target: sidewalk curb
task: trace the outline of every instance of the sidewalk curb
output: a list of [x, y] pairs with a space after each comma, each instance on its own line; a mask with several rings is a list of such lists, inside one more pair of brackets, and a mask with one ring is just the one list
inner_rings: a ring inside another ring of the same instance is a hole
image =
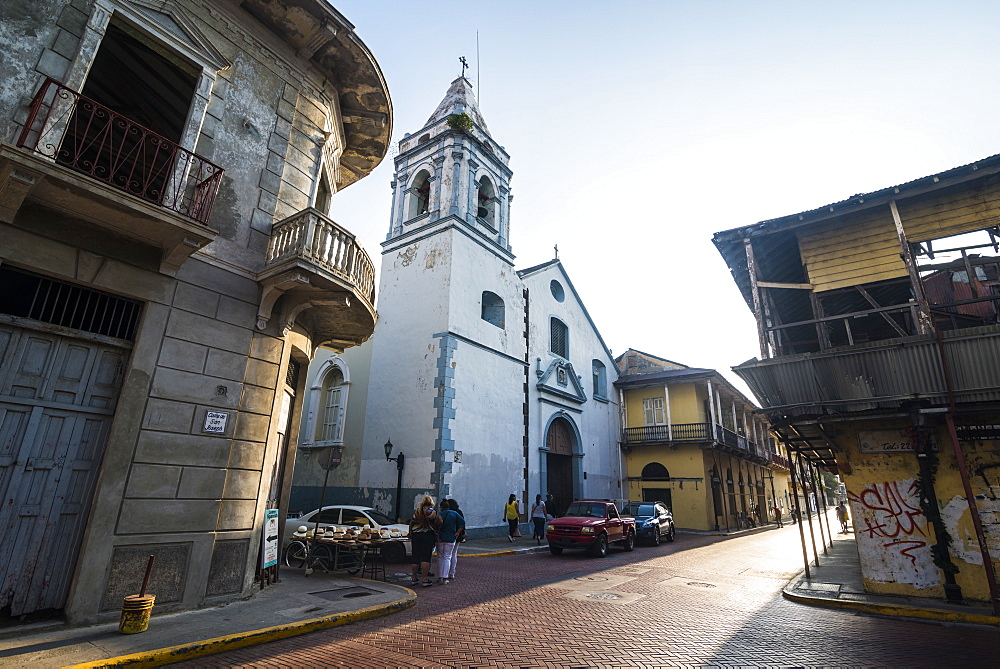
[[[782, 590], [784, 598], [803, 604], [832, 608], [854, 610], [885, 616], [915, 618], [945, 622], [960, 623], [994, 626], [1000, 626], [1000, 616], [996, 616], [977, 614], [968, 614], [957, 612], [921, 608], [904, 605], [885, 604], [837, 599], [802, 595], [790, 591], [791, 583]], [[792, 583], [799, 581], [797, 576]]]
[[402, 586], [396, 586], [406, 593], [403, 598], [390, 603], [370, 606], [358, 610], [245, 632], [195, 642], [80, 664], [70, 665], [75, 669], [84, 669], [113, 666], [155, 667], [251, 646], [383, 616], [410, 608], [416, 604], [417, 598], [415, 591]]

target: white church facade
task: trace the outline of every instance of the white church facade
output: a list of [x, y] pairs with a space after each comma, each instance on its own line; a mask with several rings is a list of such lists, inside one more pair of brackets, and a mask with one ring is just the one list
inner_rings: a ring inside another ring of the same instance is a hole
[[[391, 226], [383, 247], [375, 333], [368, 342], [337, 355], [320, 351], [311, 367], [301, 437], [289, 509], [306, 511], [324, 504], [367, 504], [391, 516], [407, 517], [422, 494], [458, 499], [474, 534], [500, 530], [502, 504], [514, 493], [526, 509], [537, 494], [553, 493], [559, 507], [576, 497], [621, 498], [623, 472], [619, 450], [620, 412], [612, 387], [618, 373], [612, 356], [558, 258], [521, 271], [515, 270], [511, 239], [509, 156], [489, 133], [467, 79], [456, 79], [424, 128], [402, 139], [395, 162]], [[387, 461], [386, 443], [393, 444], [392, 457], [403, 456], [401, 480], [398, 460]]]

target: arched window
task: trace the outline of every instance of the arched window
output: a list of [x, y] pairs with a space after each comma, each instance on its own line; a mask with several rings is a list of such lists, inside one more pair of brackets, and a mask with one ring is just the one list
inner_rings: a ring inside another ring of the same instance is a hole
[[329, 443], [342, 441], [343, 429], [344, 399], [343, 395], [344, 379], [343, 375], [339, 368], [334, 367], [324, 376], [316, 425], [317, 429], [316, 438], [318, 442]]
[[642, 480], [669, 480], [670, 476], [666, 467], [660, 463], [656, 462], [651, 462], [642, 469], [641, 476]]
[[554, 354], [568, 359], [568, 328], [563, 322], [553, 316], [550, 320], [550, 351]]
[[596, 359], [592, 361], [593, 379], [593, 396], [603, 398], [607, 398], [607, 377], [605, 365], [600, 361]]
[[495, 227], [495, 207], [497, 199], [493, 186], [488, 177], [484, 176], [478, 181], [477, 204], [477, 217], [492, 227]]
[[408, 191], [409, 195], [409, 206], [407, 216], [407, 220], [411, 219], [426, 213], [429, 211], [430, 188], [430, 174], [425, 170], [421, 170], [416, 176], [411, 187]]
[[490, 323], [502, 329], [505, 327], [505, 307], [503, 299], [496, 294], [489, 291], [484, 291], [482, 294], [481, 319]]
[[430, 133], [426, 133], [420, 137], [418, 141], [419, 145], [429, 141], [430, 139]]

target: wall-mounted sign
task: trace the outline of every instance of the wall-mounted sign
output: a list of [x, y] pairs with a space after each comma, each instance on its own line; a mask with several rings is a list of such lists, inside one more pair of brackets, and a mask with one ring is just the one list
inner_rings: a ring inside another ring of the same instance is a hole
[[265, 521], [263, 535], [263, 549], [262, 554], [263, 564], [263, 568], [271, 567], [277, 564], [278, 560], [278, 509], [268, 509], [265, 513]]
[[[861, 452], [869, 453], [913, 452], [912, 440], [905, 429], [889, 429], [884, 430], [858, 431], [858, 438]], [[928, 434], [929, 445], [932, 450], [937, 451], [938, 447], [932, 436]]]
[[225, 432], [229, 414], [226, 412], [207, 411], [205, 420], [202, 432], [223, 434]]

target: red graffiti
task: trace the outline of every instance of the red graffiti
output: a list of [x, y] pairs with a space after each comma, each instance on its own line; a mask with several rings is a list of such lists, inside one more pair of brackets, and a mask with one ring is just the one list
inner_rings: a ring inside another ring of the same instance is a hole
[[923, 515], [922, 510], [910, 504], [907, 499], [919, 494], [919, 489], [916, 482], [912, 482], [906, 496], [899, 491], [898, 482], [887, 482], [880, 484], [872, 484], [863, 489], [860, 494], [847, 493], [854, 506], [863, 512], [861, 531], [867, 533], [870, 539], [883, 539], [883, 548], [894, 550], [915, 564], [918, 557], [913, 552], [928, 545], [927, 541], [916, 537], [926, 537], [926, 533], [919, 520]]

